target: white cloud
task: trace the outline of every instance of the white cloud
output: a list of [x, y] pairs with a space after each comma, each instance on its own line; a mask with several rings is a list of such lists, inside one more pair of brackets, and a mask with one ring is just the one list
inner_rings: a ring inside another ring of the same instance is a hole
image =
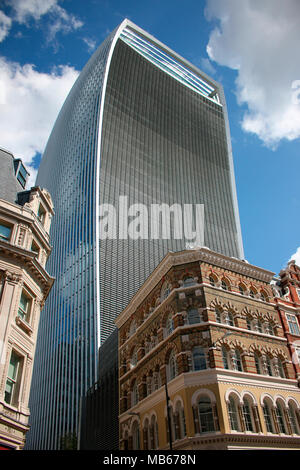
[[208, 74], [213, 75], [216, 73], [216, 69], [213, 66], [211, 62], [208, 58], [201, 58], [201, 68], [208, 73]]
[[[16, 157], [20, 157], [27, 166], [32, 164], [34, 158], [37, 153], [42, 153], [56, 118], [65, 99], [79, 72], [68, 66], [60, 66], [53, 70], [50, 74], [37, 72], [32, 64], [22, 65], [10, 62], [0, 56], [0, 88], [1, 92], [0, 111], [0, 146], [12, 151]], [[37, 172], [32, 168], [28, 168], [31, 174], [31, 185]]]
[[[48, 41], [52, 41], [58, 32], [67, 33], [82, 27], [84, 23], [74, 15], [68, 12], [58, 4], [58, 0], [6, 0], [7, 4], [12, 8], [13, 12], [12, 19], [9, 18], [11, 22], [13, 20], [19, 23], [27, 25], [30, 19], [33, 19], [38, 22], [43, 15], [49, 15], [48, 30]], [[0, 39], [1, 37], [1, 16], [0, 18]]]
[[245, 131], [256, 134], [269, 148], [275, 148], [282, 139], [293, 140], [300, 137], [300, 104], [295, 97], [296, 91], [291, 88], [294, 82], [300, 79], [299, 45], [300, 41], [300, 0], [260, 0], [207, 0], [206, 15], [208, 20], [216, 19], [218, 24], [211, 33], [207, 47], [207, 52], [210, 58], [221, 65], [237, 70], [236, 89], [237, 97], [239, 104], [246, 104], [248, 109], [243, 116], [242, 127]]
[[15, 17], [16, 21], [20, 23], [25, 23], [31, 16], [36, 20], [38, 20], [56, 6], [58, 0], [8, 0], [8, 4], [14, 9], [15, 13]]
[[300, 267], [300, 247], [298, 247], [297, 251], [292, 255], [289, 261], [294, 260], [295, 260], [296, 264]]
[[11, 27], [12, 20], [2, 12], [0, 10], [0, 42], [2, 42], [8, 34]]

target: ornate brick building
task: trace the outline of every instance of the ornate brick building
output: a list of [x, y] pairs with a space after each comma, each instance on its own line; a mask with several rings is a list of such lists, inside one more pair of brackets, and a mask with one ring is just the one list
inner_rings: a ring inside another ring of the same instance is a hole
[[285, 269], [279, 273], [279, 280], [274, 284], [273, 289], [275, 296], [274, 300], [281, 318], [284, 331], [287, 341], [298, 381], [300, 384], [300, 300], [300, 267], [295, 264], [295, 261], [290, 261]]
[[22, 449], [25, 442], [25, 436], [28, 429], [29, 410], [28, 405], [32, 371], [40, 313], [54, 280], [45, 269], [45, 263], [51, 251], [49, 232], [53, 210], [52, 199], [46, 190], [35, 187], [29, 190], [25, 190], [27, 173], [20, 160], [15, 160], [11, 153], [0, 149], [1, 174], [6, 176], [2, 180], [0, 194], [0, 307], [0, 449]]
[[169, 449], [171, 444], [173, 449], [245, 449], [249, 448], [288, 449], [300, 448], [300, 392], [289, 346], [271, 284], [273, 273], [239, 260], [204, 249], [169, 253], [156, 268], [116, 320], [119, 334], [120, 449]]

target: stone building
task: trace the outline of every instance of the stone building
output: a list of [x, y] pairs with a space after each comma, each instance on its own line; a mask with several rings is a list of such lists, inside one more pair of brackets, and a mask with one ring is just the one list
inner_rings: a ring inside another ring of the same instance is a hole
[[281, 318], [284, 331], [287, 341], [298, 381], [300, 384], [300, 300], [300, 267], [295, 264], [295, 261], [290, 261], [285, 269], [280, 272], [279, 278], [273, 287], [275, 296], [274, 300]]
[[25, 442], [25, 436], [28, 429], [29, 411], [28, 404], [37, 333], [41, 310], [54, 281], [45, 269], [45, 264], [51, 251], [49, 235], [51, 220], [54, 213], [50, 194], [44, 189], [35, 186], [29, 190], [25, 190], [26, 181], [28, 174], [20, 159], [15, 159], [10, 152], [0, 149], [1, 180], [0, 195], [0, 378], [0, 449], [22, 449]]
[[300, 449], [300, 392], [287, 338], [271, 285], [274, 273], [240, 260], [222, 255], [205, 248], [196, 250], [168, 253], [142, 286], [116, 320], [119, 333], [119, 425], [121, 449], [188, 449]]

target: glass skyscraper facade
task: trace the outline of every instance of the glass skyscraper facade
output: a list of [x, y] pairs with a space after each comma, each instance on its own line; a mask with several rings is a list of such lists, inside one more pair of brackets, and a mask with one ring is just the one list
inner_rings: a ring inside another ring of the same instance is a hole
[[128, 20], [124, 21], [99, 47], [82, 71], [69, 94], [58, 116], [44, 153], [37, 178], [37, 184], [48, 189], [53, 199], [55, 211], [51, 229], [53, 250], [46, 269], [57, 279], [48, 298], [40, 323], [30, 403], [31, 415], [31, 428], [27, 440], [27, 448], [40, 449], [60, 449], [62, 439], [77, 432], [80, 399], [97, 379], [98, 348], [114, 329], [114, 319], [123, 309], [130, 299], [168, 251], [178, 251], [186, 248], [186, 239], [134, 239], [128, 238], [100, 239], [100, 204], [109, 203], [118, 209], [119, 196], [126, 196], [128, 205], [139, 204], [149, 207], [153, 204], [204, 204], [204, 244], [213, 250], [242, 259], [243, 254], [226, 105], [222, 86]]

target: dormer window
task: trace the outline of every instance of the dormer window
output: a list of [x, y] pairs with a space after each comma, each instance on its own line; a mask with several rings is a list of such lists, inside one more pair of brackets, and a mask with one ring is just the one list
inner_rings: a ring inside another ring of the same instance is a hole
[[12, 230], [10, 226], [5, 224], [1, 222], [0, 225], [0, 240], [9, 241], [10, 239], [11, 234], [11, 230]]
[[15, 159], [14, 161], [15, 171], [16, 177], [19, 183], [21, 184], [22, 188], [25, 188], [27, 180], [27, 178], [29, 174], [26, 169], [21, 160], [19, 159]]

